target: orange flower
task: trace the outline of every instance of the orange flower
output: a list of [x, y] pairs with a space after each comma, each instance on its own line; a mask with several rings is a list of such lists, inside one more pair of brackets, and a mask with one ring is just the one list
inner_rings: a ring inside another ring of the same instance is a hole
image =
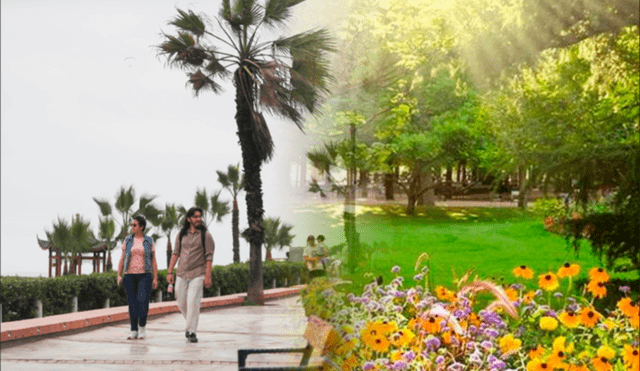
[[534, 359], [539, 357], [543, 354], [545, 350], [541, 345], [537, 345], [537, 346], [529, 351], [528, 355], [530, 359]]
[[356, 367], [358, 364], [358, 360], [356, 355], [352, 354], [351, 356], [344, 360], [341, 366], [341, 370], [344, 371], [349, 371]]
[[525, 296], [524, 294], [523, 301], [526, 303], [528, 303], [534, 299], [536, 295], [536, 292], [534, 291], [529, 291]]
[[588, 284], [587, 286], [587, 290], [592, 293], [592, 295], [596, 298], [602, 298], [606, 296], [607, 291], [604, 282], [591, 280]]
[[625, 315], [629, 317], [638, 316], [640, 312], [639, 309], [640, 309], [636, 303], [629, 298], [622, 298], [617, 304], [617, 306]]
[[455, 293], [449, 290], [442, 286], [438, 286], [437, 288], [436, 286], [436, 296], [441, 300], [454, 301], [455, 299]]
[[640, 369], [640, 365], [639, 352], [638, 347], [633, 347], [629, 345], [624, 345], [624, 351], [623, 360], [627, 370], [636, 370]]
[[559, 278], [569, 277], [573, 277], [577, 275], [580, 271], [580, 266], [576, 264], [571, 264], [567, 262], [559, 269], [557, 274]]
[[572, 365], [569, 365], [568, 371], [589, 371], [589, 368], [585, 365], [576, 365], [570, 364]]
[[428, 332], [431, 333], [438, 333], [440, 330], [440, 322], [443, 320], [437, 316], [433, 315], [432, 315], [422, 322], [423, 329]]
[[515, 277], [521, 277], [526, 279], [530, 279], [533, 278], [534, 272], [529, 268], [525, 265], [521, 265], [513, 270], [512, 273], [513, 273]]
[[573, 312], [571, 311], [562, 311], [558, 316], [558, 318], [563, 325], [569, 328], [573, 328], [577, 327], [580, 323], [581, 318]]
[[640, 324], [640, 315], [634, 315], [629, 318], [630, 323], [633, 328], [638, 329]]
[[584, 325], [590, 328], [595, 326], [595, 325], [599, 320], [602, 316], [601, 314], [597, 312], [594, 308], [590, 307], [588, 308], [584, 308], [580, 311], [581, 321]]
[[368, 340], [363, 340], [367, 346], [368, 346], [372, 349], [379, 352], [387, 352], [390, 345], [390, 342], [383, 336], [377, 336], [367, 339]]
[[599, 268], [592, 268], [589, 272], [589, 276], [591, 280], [601, 282], [608, 282], [609, 280], [609, 276], [605, 270], [601, 268], [597, 267]]
[[596, 371], [611, 371], [612, 367], [607, 358], [603, 357], [597, 357], [593, 358], [591, 363]]
[[543, 289], [548, 291], [555, 290], [559, 285], [556, 275], [554, 273], [548, 272], [550, 273], [544, 274], [539, 276], [539, 286]]
[[511, 287], [509, 287], [504, 290], [508, 297], [511, 302], [516, 301], [518, 298], [518, 292], [514, 289]]
[[553, 369], [552, 365], [547, 364], [549, 363], [544, 362], [539, 358], [535, 358], [526, 364], [527, 371], [552, 371]]
[[566, 360], [568, 354], [572, 352], [574, 348], [573, 344], [565, 345], [566, 341], [566, 338], [561, 336], [555, 339], [553, 343], [553, 351], [549, 357], [547, 361], [548, 364], [552, 365], [554, 369], [561, 368], [566, 370], [569, 366], [563, 362]]
[[411, 331], [409, 329], [405, 328], [406, 329], [402, 329], [395, 332], [391, 335], [391, 343], [396, 346], [401, 347], [407, 345], [415, 338], [415, 334]]

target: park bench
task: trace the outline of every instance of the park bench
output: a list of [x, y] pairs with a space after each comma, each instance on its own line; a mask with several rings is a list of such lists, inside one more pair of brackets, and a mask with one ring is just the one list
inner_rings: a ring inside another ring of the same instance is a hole
[[[337, 371], [342, 371], [333, 361], [326, 357], [328, 353], [338, 345], [340, 340], [339, 336], [330, 324], [315, 316], [310, 316], [308, 322], [304, 335], [304, 337], [307, 341], [306, 347], [302, 348], [256, 349], [238, 349], [238, 371], [293, 371], [328, 370], [333, 369]], [[246, 361], [249, 354], [264, 354], [267, 353], [302, 353], [301, 360], [299, 366], [288, 366], [246, 367]], [[323, 357], [322, 363], [318, 365], [308, 365], [312, 354], [314, 350], [318, 350]]]

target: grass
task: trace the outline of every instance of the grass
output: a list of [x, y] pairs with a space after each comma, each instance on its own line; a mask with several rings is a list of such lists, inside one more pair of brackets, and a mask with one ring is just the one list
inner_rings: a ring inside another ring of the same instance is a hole
[[[537, 273], [555, 272], [566, 260], [584, 267], [580, 275], [586, 277], [588, 269], [602, 264], [592, 253], [587, 245], [582, 247], [579, 256], [569, 249], [563, 237], [545, 231], [540, 218], [529, 212], [511, 208], [420, 208], [415, 216], [406, 216], [402, 205], [384, 205], [380, 206], [358, 206], [356, 222], [361, 241], [367, 248], [362, 269], [344, 278], [354, 281], [353, 289], [372, 279], [370, 273], [375, 277], [382, 276], [385, 283], [395, 275], [389, 271], [395, 264], [403, 268], [400, 273], [408, 284], [416, 273], [414, 268], [417, 258], [423, 253], [428, 253], [430, 270], [429, 279], [432, 287], [443, 285], [449, 288], [455, 288], [455, 281], [466, 273], [496, 282], [516, 282], [511, 272], [516, 266], [527, 265]], [[323, 234], [327, 237], [327, 247], [345, 243], [342, 221], [342, 203], [300, 206], [296, 212], [299, 222], [295, 227], [295, 232], [314, 235]], [[530, 288], [537, 287], [537, 280], [527, 283]]]

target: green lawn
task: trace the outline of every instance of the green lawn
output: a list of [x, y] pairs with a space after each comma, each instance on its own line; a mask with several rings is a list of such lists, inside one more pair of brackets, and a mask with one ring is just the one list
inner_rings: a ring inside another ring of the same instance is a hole
[[[412, 280], [416, 258], [425, 252], [429, 255], [430, 279], [433, 285], [441, 285], [454, 288], [453, 280], [471, 270], [481, 278], [490, 278], [497, 282], [516, 282], [510, 271], [518, 265], [528, 265], [538, 274], [556, 270], [566, 261], [577, 263], [583, 267], [580, 276], [586, 277], [587, 270], [601, 264], [586, 245], [582, 248], [578, 257], [569, 249], [563, 237], [544, 231], [540, 218], [527, 212], [512, 208], [443, 208], [419, 209], [417, 215], [411, 217], [404, 215], [404, 206], [358, 206], [356, 222], [361, 241], [368, 246], [369, 257], [363, 270], [346, 278], [355, 281], [364, 282], [364, 273], [371, 272], [376, 276], [381, 275], [387, 283], [393, 275], [390, 270], [395, 264], [402, 268], [401, 274], [408, 280]], [[342, 221], [342, 204], [325, 204], [300, 206], [296, 211], [297, 221], [294, 232], [299, 236], [324, 234], [327, 238], [327, 247], [345, 242]], [[532, 288], [537, 287], [537, 279], [527, 285]]]

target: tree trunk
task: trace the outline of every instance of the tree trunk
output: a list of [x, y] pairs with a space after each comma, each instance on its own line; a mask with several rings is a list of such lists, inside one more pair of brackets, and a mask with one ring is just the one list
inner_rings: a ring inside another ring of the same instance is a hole
[[360, 179], [359, 184], [361, 191], [361, 197], [363, 198], [367, 198], [368, 196], [369, 173], [369, 172], [365, 170], [360, 170]]
[[233, 249], [233, 263], [240, 263], [239, 244], [239, 210], [237, 200], [235, 197], [233, 201], [232, 220], [232, 227]]
[[167, 247], [166, 249], [167, 267], [169, 267], [172, 254], [172, 248], [171, 239], [169, 235], [168, 238]]
[[452, 197], [453, 188], [452, 185], [452, 168], [451, 166], [447, 166], [445, 176], [445, 185], [444, 196], [445, 200], [450, 200]]
[[433, 181], [433, 176], [432, 171], [428, 169], [423, 176], [421, 182], [423, 189], [428, 187], [428, 190], [423, 193], [421, 197], [422, 204], [427, 207], [435, 207], [435, 191]]
[[384, 184], [385, 200], [394, 200], [394, 174], [392, 173], [385, 173], [383, 182]]
[[249, 228], [244, 233], [248, 238], [250, 245], [249, 272], [247, 296], [247, 301], [260, 305], [264, 305], [264, 293], [261, 255], [264, 238], [264, 232], [262, 224], [263, 211], [263, 205], [261, 185], [261, 161], [257, 153], [256, 146], [254, 142], [251, 121], [252, 114], [251, 109], [253, 102], [253, 87], [251, 78], [241, 66], [235, 73], [234, 80], [236, 91], [236, 107], [237, 111], [235, 116], [242, 153], [248, 221]]
[[526, 183], [527, 183], [525, 179], [525, 168], [524, 166], [520, 166], [518, 170], [518, 182], [519, 188], [518, 203], [518, 207], [522, 209], [526, 208], [526, 188], [527, 190]]

